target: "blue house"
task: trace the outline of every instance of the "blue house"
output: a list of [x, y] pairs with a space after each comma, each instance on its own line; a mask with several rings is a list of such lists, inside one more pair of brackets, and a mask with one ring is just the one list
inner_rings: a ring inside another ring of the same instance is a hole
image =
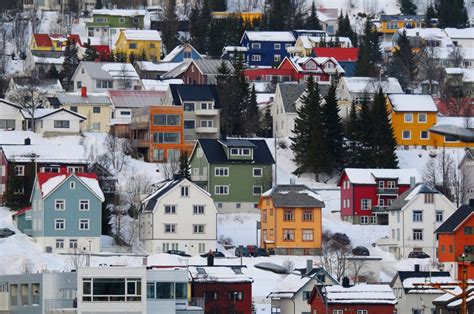
[[[100, 188], [96, 175], [92, 173], [38, 173], [35, 180], [31, 197], [32, 208], [24, 212], [24, 220], [31, 223], [18, 223], [19, 230], [34, 238], [37, 243], [42, 246], [45, 252], [66, 253], [74, 251], [100, 253], [101, 218], [102, 206], [104, 196]], [[21, 214], [16, 218], [18, 222], [23, 221]]]
[[176, 47], [161, 60], [161, 62], [166, 62], [175, 63], [182, 62], [186, 60], [198, 60], [203, 58], [201, 54], [190, 44], [186, 43], [182, 45], [179, 45]]
[[241, 47], [246, 47], [245, 58], [246, 63], [251, 67], [266, 66], [272, 66], [280, 64], [281, 60], [288, 56], [287, 48], [294, 45], [296, 41], [292, 32], [282, 31], [245, 31], [245, 32], [240, 42]]

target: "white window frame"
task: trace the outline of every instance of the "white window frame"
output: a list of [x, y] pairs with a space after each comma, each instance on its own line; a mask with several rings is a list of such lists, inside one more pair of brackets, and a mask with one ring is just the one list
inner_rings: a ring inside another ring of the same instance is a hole
[[15, 164], [14, 169], [15, 176], [24, 176], [25, 170], [25, 166], [23, 165], [16, 165]]
[[[413, 113], [405, 113], [404, 116], [404, 122], [407, 123], [413, 123]], [[409, 117], [411, 118], [407, 120], [407, 117]]]
[[[205, 224], [193, 224], [193, 234], [204, 234], [205, 232]], [[201, 230], [202, 227], [202, 232]]]
[[274, 50], [281, 50], [281, 44], [279, 43], [274, 43]]
[[[77, 249], [78, 247], [78, 240], [76, 239], [70, 239], [69, 242], [69, 248], [72, 249]], [[75, 245], [72, 244], [76, 243], [75, 244]]]
[[193, 214], [196, 215], [204, 215], [205, 213], [205, 205], [193, 205]]
[[261, 61], [261, 55], [257, 54], [253, 54], [251, 57], [251, 61], [253, 61], [257, 62]]
[[[90, 200], [82, 199], [80, 199], [79, 202], [79, 211], [90, 211]], [[85, 207], [87, 208], [82, 208], [83, 206], [81, 205], [86, 205]]]
[[[90, 230], [90, 219], [86, 218], [82, 218], [80, 219], [79, 220], [79, 226], [78, 224], [79, 230]], [[88, 228], [84, 228], [85, 225]], [[83, 225], [84, 223], [84, 227]]]
[[[55, 211], [65, 211], [66, 209], [66, 200], [64, 199], [56, 199], [55, 202]], [[58, 202], [62, 202], [62, 205], [63, 206], [57, 206], [61, 204], [61, 203], [58, 203]]]
[[[427, 130], [421, 130], [420, 133], [420, 139], [423, 140], [429, 140], [429, 131]], [[422, 136], [423, 132], [426, 132], [427, 137], [424, 137]]]
[[371, 215], [370, 217], [369, 215], [369, 220], [370, 224], [376, 224], [376, 217], [375, 215]]
[[[427, 114], [425, 113], [418, 113], [417, 118], [418, 123], [427, 123]], [[424, 121], [420, 120], [420, 117], [424, 116], [422, 117], [424, 117]]]
[[[422, 224], [423, 220], [423, 210], [413, 210], [412, 213], [412, 222], [416, 223], [421, 222]], [[417, 217], [416, 219], [414, 218]]]
[[[444, 211], [442, 210], [436, 210], [435, 213], [435, 222], [443, 222], [444, 220]], [[438, 220], [438, 214], [440, 214], [441, 218], [441, 220]]]
[[[66, 219], [64, 218], [56, 218], [54, 221], [54, 229], [57, 230], [65, 230], [66, 228]], [[58, 227], [58, 224], [62, 224], [62, 228]]]
[[181, 186], [181, 188], [180, 193], [181, 197], [189, 197], [189, 186]]
[[[411, 140], [411, 130], [402, 130], [402, 139], [405, 140]], [[405, 137], [405, 132], [408, 132], [409, 136], [410, 137]]]
[[[253, 168], [252, 173], [254, 178], [255, 177], [262, 177], [263, 175], [263, 168]], [[256, 170], [260, 170], [261, 174], [260, 175], [256, 175], [255, 172]]]
[[75, 182], [73, 181], [71, 181], [69, 185], [70, 190], [71, 189], [75, 189]]
[[369, 216], [360, 216], [360, 224], [365, 224], [363, 225], [368, 224], [369, 224]]
[[251, 43], [251, 49], [261, 49], [261, 43]]
[[[229, 195], [229, 185], [215, 185], [214, 188], [215, 195]], [[222, 188], [223, 193], [220, 193], [220, 191], [218, 191]]]
[[[228, 177], [229, 175], [229, 167], [214, 167], [215, 171], [214, 172], [216, 177]], [[221, 173], [222, 171], [222, 175]]]
[[64, 241], [65, 243], [64, 239], [56, 239], [55, 242], [55, 248], [58, 249], [64, 249]]
[[[173, 204], [165, 204], [164, 207], [164, 214], [167, 215], [172, 215], [176, 214], [176, 209], [177, 205]], [[167, 212], [167, 207], [169, 207], [170, 211], [171, 212]]]
[[[165, 234], [174, 233], [176, 233], [177, 225], [178, 224], [170, 223], [166, 223], [168, 224], [164, 224], [164, 229], [163, 229]], [[167, 226], [170, 226], [170, 231], [168, 231], [166, 230]]]
[[[361, 210], [370, 210], [372, 206], [372, 199], [366, 198], [362, 199], [361, 200]], [[367, 204], [364, 204], [365, 200]]]

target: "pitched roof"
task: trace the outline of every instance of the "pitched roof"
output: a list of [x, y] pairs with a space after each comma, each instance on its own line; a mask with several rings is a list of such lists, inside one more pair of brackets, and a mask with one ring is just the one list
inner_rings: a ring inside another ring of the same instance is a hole
[[[402, 285], [403, 285], [406, 280], [412, 278], [426, 278], [428, 283], [428, 278], [435, 277], [446, 277], [450, 278], [450, 273], [448, 272], [434, 271], [398, 271], [395, 276], [389, 285], [393, 287], [398, 276]], [[410, 290], [414, 288], [406, 288]]]
[[390, 286], [386, 284], [358, 284], [350, 287], [344, 287], [340, 285], [326, 286], [325, 289], [327, 293], [325, 297], [328, 303], [337, 304], [350, 304], [354, 303], [361, 304], [396, 304], [397, 302], [396, 298]]
[[111, 104], [109, 97], [104, 93], [88, 93], [86, 97], [81, 96], [80, 92], [59, 92], [56, 94], [58, 101], [62, 104], [73, 104], [78, 105], [82, 104], [86, 105], [91, 104], [104, 104], [108, 105]]
[[13, 214], [13, 216], [19, 216], [24, 214], [28, 211], [32, 209], [32, 206], [28, 206], [26, 207], [25, 207], [21, 209], [20, 209]]
[[218, 141], [220, 142], [220, 143], [228, 147], [245, 147], [256, 148], [256, 145], [255, 145], [251, 142], [249, 140], [241, 139], [222, 139]]
[[79, 181], [89, 188], [101, 201], [104, 201], [104, 196], [98, 182], [97, 177], [95, 173], [38, 173], [37, 178], [43, 198], [47, 197], [51, 192], [66, 181], [69, 177], [73, 176], [77, 177]]
[[436, 229], [435, 233], [451, 233], [455, 231], [466, 219], [472, 215], [474, 215], [474, 207], [472, 207], [468, 205], [463, 205], [460, 207], [445, 221]]
[[124, 35], [127, 40], [133, 40], [152, 41], [161, 41], [160, 33], [156, 30], [141, 30], [127, 29], [122, 31]]
[[157, 63], [149, 61], [135, 61], [135, 63], [140, 70], [143, 71], [165, 72], [167, 72], [172, 70], [181, 64], [183, 62], [161, 62]]
[[439, 191], [430, 184], [426, 183], [420, 183], [402, 193], [397, 199], [394, 200], [390, 206], [388, 206], [387, 210], [400, 210], [412, 199], [417, 195], [421, 194], [430, 193], [441, 194]]
[[327, 47], [323, 47], [319, 48], [314, 48], [313, 50], [316, 56], [319, 57], [332, 57], [338, 61], [338, 62], [342, 61], [345, 62], [350, 61], [354, 62], [357, 61], [359, 48], [347, 48]]
[[393, 107], [393, 110], [399, 112], [437, 112], [438, 109], [431, 95], [415, 94], [389, 94], [388, 97]]
[[[55, 114], [62, 112], [75, 116], [81, 119], [82, 120], [86, 120], [86, 117], [83, 116], [73, 111], [63, 108], [55, 108], [57, 109], [49, 108], [39, 108], [34, 110], [34, 118], [37, 119], [42, 119]], [[22, 110], [21, 112], [24, 118], [30, 119], [32, 117], [30, 113], [25, 110]]]
[[164, 79], [176, 78], [185, 72], [188, 68], [191, 63], [192, 60], [187, 60], [185, 61], [184, 61], [177, 66], [165, 73], [161, 76], [163, 80]]
[[201, 84], [192, 85], [170, 84], [169, 86], [172, 96], [174, 105], [182, 105], [182, 101], [215, 101], [215, 108], [220, 110], [221, 105], [216, 85], [199, 85]]
[[250, 41], [260, 41], [281, 42], [294, 42], [295, 38], [292, 32], [286, 31], [245, 31], [245, 33]]
[[110, 80], [123, 78], [124, 76], [128, 79], [134, 79], [138, 80], [139, 77], [135, 69], [132, 64], [128, 63], [122, 63], [100, 62], [86, 61], [82, 61], [78, 67], [78, 70], [82, 65], [92, 78], [95, 79]]
[[280, 90], [281, 97], [285, 111], [285, 112], [290, 113], [296, 112], [296, 102], [301, 95], [302, 95], [305, 90], [305, 84], [283, 83], [279, 83], [277, 86]]
[[164, 97], [166, 93], [165, 91], [156, 91], [134, 90], [109, 90], [108, 92], [112, 104], [117, 108], [139, 108], [153, 106], [157, 106], [161, 105]]
[[191, 47], [191, 49], [200, 57], [198, 58], [202, 58], [202, 56], [191, 44], [187, 43], [184, 43], [186, 44], [176, 46], [173, 50], [166, 55], [165, 58], [162, 59], [163, 62], [169, 62], [173, 61], [173, 59], [187, 47]]
[[18, 145], [23, 146], [25, 139], [29, 138], [31, 144], [39, 144], [44, 142], [44, 138], [40, 135], [31, 131], [27, 131], [15, 130], [11, 131], [7, 130], [0, 130], [0, 145]]
[[83, 145], [73, 144], [62, 145], [60, 144], [49, 144], [45, 142], [42, 142], [34, 145], [6, 145], [1, 147], [7, 160], [11, 162], [31, 162], [35, 160], [39, 163], [43, 162], [66, 163], [87, 164], [87, 159]]
[[253, 160], [238, 160], [228, 159], [226, 155], [223, 147], [219, 140], [215, 139], [199, 139], [198, 142], [202, 149], [207, 160], [211, 164], [230, 164], [237, 163], [250, 164], [248, 163], [257, 164], [273, 164], [274, 160], [265, 140], [261, 140], [249, 139], [248, 141], [256, 146], [253, 151]]
[[0, 98], [0, 103], [2, 103], [13, 107], [17, 109], [21, 109], [23, 108], [19, 105], [13, 103], [7, 100], [2, 98], [1, 100]]
[[156, 191], [147, 196], [142, 202], [142, 204], [146, 204], [142, 208], [141, 210], [147, 212], [152, 212], [154, 209], [156, 204], [160, 198], [177, 185], [185, 179], [180, 179], [178, 180], [171, 180], [167, 181]]
[[[398, 184], [403, 184], [405, 185], [410, 184], [410, 178], [415, 176], [415, 183], [421, 182], [421, 177], [419, 173], [416, 169], [375, 169], [353, 168], [347, 168], [342, 172], [341, 179], [345, 173], [348, 177], [349, 181], [353, 184], [376, 184], [376, 178], [385, 179], [398, 179]], [[340, 180], [338, 184], [341, 184]]]
[[47, 34], [33, 34], [34, 38], [35, 41], [37, 46], [47, 47], [51, 47], [53, 44], [51, 39], [49, 35]]
[[146, 14], [146, 11], [144, 10], [121, 9], [120, 9], [96, 9], [92, 10], [92, 15], [100, 15], [121, 16], [132, 16], [130, 17], [137, 16], [141, 16]]
[[350, 93], [365, 93], [365, 92], [373, 94], [378, 90], [379, 86], [381, 86], [385, 94], [398, 93], [403, 93], [401, 86], [396, 78], [391, 77], [383, 79], [380, 83], [378, 79], [369, 77], [342, 77], [341, 81], [345, 83]]
[[322, 200], [320, 195], [313, 191], [305, 185], [293, 185], [277, 185], [268, 191], [263, 194], [262, 197], [271, 197], [273, 204], [277, 207], [316, 207], [321, 208], [325, 206], [324, 202]]
[[[188, 266], [189, 273], [193, 282], [205, 282], [238, 283], [252, 283], [253, 279], [249, 275], [245, 274], [246, 266], [233, 266], [229, 265], [209, 266], [204, 265], [200, 266]], [[241, 273], [237, 273], [233, 270], [236, 268], [240, 269]]]
[[223, 62], [225, 63], [228, 69], [232, 72], [235, 70], [231, 62], [227, 60], [213, 59], [195, 59], [197, 60], [192, 60], [192, 61], [203, 75], [218, 75], [219, 73], [219, 68]]

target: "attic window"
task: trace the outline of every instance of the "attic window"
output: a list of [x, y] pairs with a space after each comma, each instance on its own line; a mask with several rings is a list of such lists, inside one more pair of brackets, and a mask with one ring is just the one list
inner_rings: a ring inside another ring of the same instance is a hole
[[240, 267], [231, 267], [231, 268], [235, 274], [243, 274], [243, 273]]
[[196, 269], [197, 273], [202, 275], [205, 274], [206, 274], [206, 272], [204, 268], [199, 267], [197, 268]]
[[75, 182], [71, 181], [73, 182], [70, 182], [70, 189], [75, 189]]

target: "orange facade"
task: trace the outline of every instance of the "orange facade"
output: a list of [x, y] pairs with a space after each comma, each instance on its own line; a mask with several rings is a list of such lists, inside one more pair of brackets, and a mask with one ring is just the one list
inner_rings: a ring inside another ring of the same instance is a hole
[[276, 249], [302, 249], [321, 250], [322, 223], [321, 208], [308, 208], [290, 207], [280, 208], [273, 205], [271, 196], [262, 196], [259, 202], [259, 206], [261, 215], [261, 247]]

